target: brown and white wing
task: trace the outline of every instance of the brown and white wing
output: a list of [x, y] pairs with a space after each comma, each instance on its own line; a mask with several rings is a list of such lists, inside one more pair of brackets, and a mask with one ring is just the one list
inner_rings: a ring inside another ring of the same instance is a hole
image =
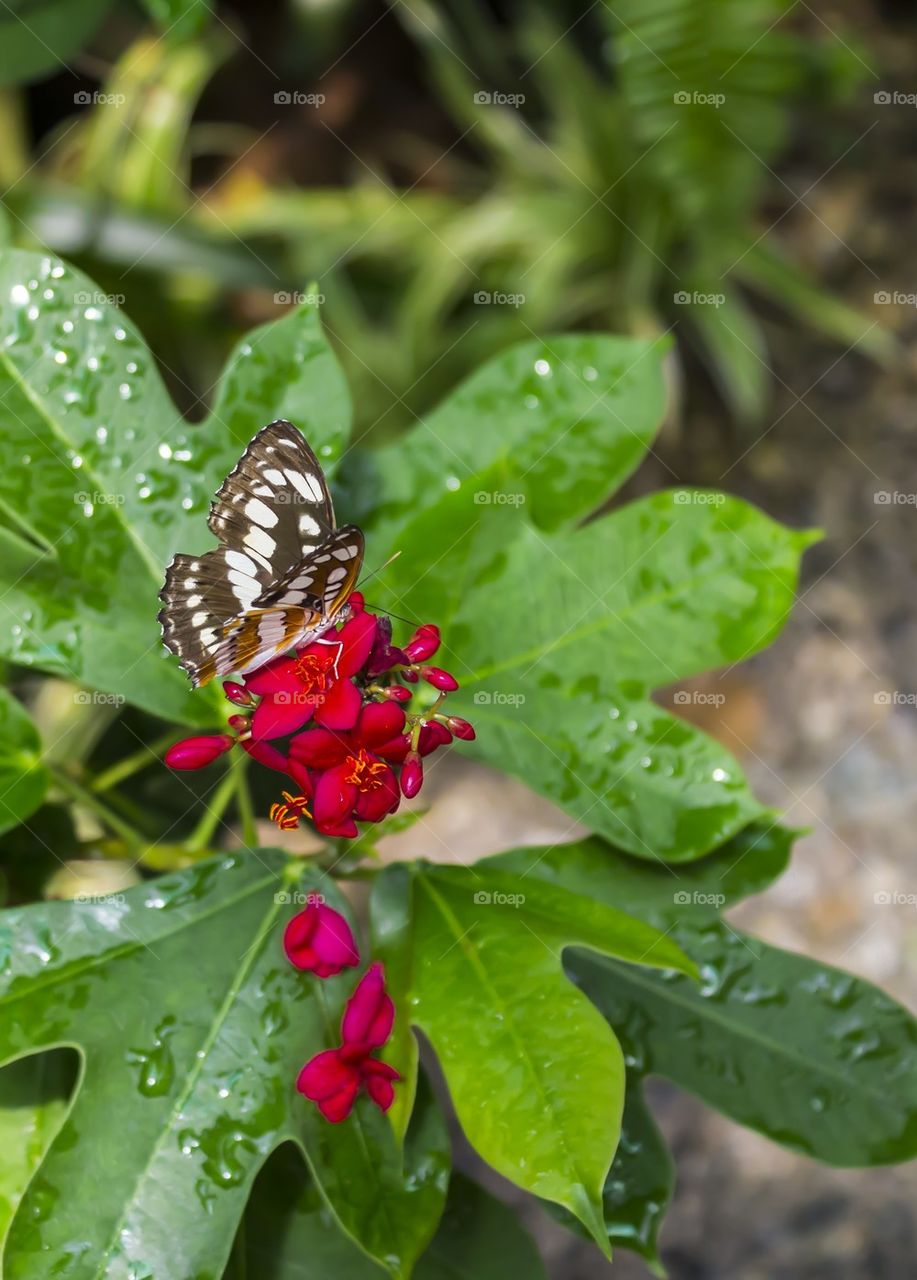
[[[312, 609], [304, 594], [302, 601], [273, 599], [293, 566], [301, 565], [335, 534], [332, 503], [319, 462], [296, 427], [280, 419], [259, 431], [215, 496], [208, 523], [222, 545], [200, 556], [176, 555], [167, 570], [159, 617], [165, 642], [196, 686], [241, 667], [230, 663], [244, 638], [245, 650], [264, 641], [266, 662], [286, 636], [307, 630]], [[244, 627], [246, 616], [254, 610], [267, 615]]]

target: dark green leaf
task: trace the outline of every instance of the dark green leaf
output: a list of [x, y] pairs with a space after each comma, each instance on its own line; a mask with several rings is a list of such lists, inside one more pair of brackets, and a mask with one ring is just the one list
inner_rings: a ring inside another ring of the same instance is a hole
[[[44, 1278], [67, 1258], [73, 1280], [197, 1274], [222, 1267], [254, 1177], [270, 1151], [289, 1138], [304, 1147], [314, 1179], [345, 1229], [397, 1277], [405, 1276], [433, 1233], [443, 1203], [446, 1170], [441, 1131], [426, 1129], [417, 1158], [404, 1169], [387, 1120], [364, 1098], [346, 1122], [332, 1127], [295, 1090], [296, 1071], [308, 1057], [336, 1040], [342, 1001], [353, 982], [348, 975], [321, 983], [294, 970], [282, 953], [283, 922], [297, 909], [283, 855], [265, 850], [209, 860], [185, 871], [91, 903], [57, 902], [5, 912], [0, 918], [0, 1061], [68, 1042], [80, 1048], [85, 1067], [73, 1106], [21, 1202], [10, 1229], [3, 1274], [15, 1280]], [[332, 885], [311, 874], [303, 892], [317, 888], [340, 906]]]
[[74, 1079], [74, 1054], [65, 1050], [56, 1050], [39, 1056], [18, 1060], [0, 1070], [0, 1242], [4, 1239], [15, 1210], [28, 1183], [63, 1120]]
[[48, 773], [41, 762], [39, 737], [36, 728], [19, 702], [7, 690], [0, 688], [0, 833], [15, 827], [34, 812], [41, 804], [48, 785]]
[[0, 11], [0, 85], [23, 84], [34, 78], [69, 70], [68, 61], [89, 42], [107, 10], [111, 7], [112, 0], [6, 0]]
[[[691, 972], [690, 961], [661, 934], [609, 907], [536, 880], [470, 868], [394, 867], [381, 876], [373, 899], [376, 947], [386, 960], [389, 985], [400, 1008], [411, 1009], [411, 1020], [430, 1040], [441, 1063], [459, 1119], [471, 1143], [493, 1167], [520, 1186], [568, 1207], [602, 1245], [606, 1242], [599, 1194], [617, 1142], [623, 1097], [623, 1065], [615, 1039], [564, 980], [559, 960], [567, 945], [587, 946], [638, 964], [664, 966]], [[416, 1052], [404, 1023], [385, 1054], [410, 1082], [416, 1068]], [[410, 1087], [403, 1089], [394, 1123], [402, 1128], [410, 1106]]]
[[212, 496], [253, 434], [270, 418], [287, 416], [303, 430], [325, 465], [334, 462], [347, 430], [346, 392], [338, 369], [319, 331], [316, 308], [305, 306], [254, 332], [235, 350], [218, 391], [215, 409], [206, 423], [191, 427], [177, 415], [140, 334], [86, 277], [48, 255], [10, 249], [0, 254], [0, 390], [8, 411], [0, 446], [0, 513], [10, 528], [4, 537], [16, 556], [0, 558], [3, 603], [0, 612], [0, 654], [128, 699], [163, 716], [194, 723], [213, 723], [215, 703], [206, 693], [193, 695], [175, 661], [163, 654], [156, 617], [165, 564], [177, 550], [194, 553], [214, 544], [205, 522]]

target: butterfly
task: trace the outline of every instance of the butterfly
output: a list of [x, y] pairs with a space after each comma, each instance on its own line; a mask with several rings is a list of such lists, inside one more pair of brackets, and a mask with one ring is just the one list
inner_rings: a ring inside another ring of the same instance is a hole
[[164, 642], [197, 687], [219, 675], [250, 673], [275, 656], [316, 639], [346, 615], [346, 603], [355, 585], [363, 561], [364, 535], [354, 524], [336, 528], [332, 502], [321, 466], [299, 430], [286, 420], [275, 421], [258, 431], [216, 494], [207, 524], [221, 545], [199, 556], [176, 554], [167, 568], [159, 618]]

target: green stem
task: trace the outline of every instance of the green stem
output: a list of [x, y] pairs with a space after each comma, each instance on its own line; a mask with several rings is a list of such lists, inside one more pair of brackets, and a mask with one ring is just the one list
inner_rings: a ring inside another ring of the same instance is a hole
[[103, 792], [152, 763], [160, 763], [160, 753], [173, 742], [175, 735], [173, 730], [148, 745], [145, 745], [140, 749], [99, 773], [92, 781], [91, 788], [93, 792]]
[[212, 802], [207, 803], [205, 811], [197, 826], [185, 844], [186, 850], [190, 853], [197, 853], [208, 846], [236, 790], [236, 777], [231, 769], [216, 789]]
[[133, 848], [147, 843], [142, 835], [115, 813], [84, 785], [59, 768], [54, 768], [52, 772], [56, 784], [78, 804], [95, 814], [103, 824], [120, 837]]
[[251, 793], [248, 783], [247, 773], [248, 757], [234, 752], [230, 758], [230, 766], [235, 782], [237, 801], [242, 827], [242, 835], [243, 841], [250, 849], [257, 843], [257, 837]]

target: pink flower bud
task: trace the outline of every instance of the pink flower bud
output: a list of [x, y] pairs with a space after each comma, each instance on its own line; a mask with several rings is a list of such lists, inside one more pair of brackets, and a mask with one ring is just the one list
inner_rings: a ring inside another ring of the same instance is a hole
[[254, 701], [253, 697], [244, 686], [238, 683], [226, 680], [223, 684], [223, 689], [226, 696], [233, 703], [240, 706], [251, 706]]
[[173, 769], [188, 770], [201, 768], [211, 763], [233, 746], [236, 739], [228, 734], [189, 737], [174, 744], [165, 753], [165, 763]]
[[363, 612], [365, 607], [365, 600], [362, 592], [355, 591], [351, 593], [348, 602], [352, 616]]
[[410, 683], [417, 683], [419, 678], [418, 672], [409, 668], [405, 668], [400, 674], [402, 679]]
[[457, 690], [459, 685], [456, 679], [449, 673], [439, 667], [424, 666], [419, 670], [422, 678], [439, 690], [449, 692]]
[[423, 768], [420, 753], [411, 750], [407, 755], [401, 771], [400, 783], [402, 794], [408, 799], [415, 797], [419, 792], [423, 784]]
[[383, 695], [388, 699], [402, 703], [409, 701], [412, 695], [410, 691], [401, 685], [392, 685], [383, 689]]
[[232, 728], [238, 732], [246, 732], [250, 727], [250, 721], [248, 716], [238, 714], [229, 717], [228, 723]]
[[439, 747], [447, 744], [452, 741], [452, 733], [446, 725], [436, 719], [421, 727], [418, 742], [418, 748], [421, 755], [426, 757]]
[[468, 741], [472, 741], [477, 737], [473, 726], [465, 719], [455, 716], [450, 716], [447, 720], [448, 726], [456, 738]]
[[417, 628], [404, 650], [411, 662], [424, 661], [434, 655], [440, 646], [441, 640], [439, 628], [433, 624], [424, 624]]

